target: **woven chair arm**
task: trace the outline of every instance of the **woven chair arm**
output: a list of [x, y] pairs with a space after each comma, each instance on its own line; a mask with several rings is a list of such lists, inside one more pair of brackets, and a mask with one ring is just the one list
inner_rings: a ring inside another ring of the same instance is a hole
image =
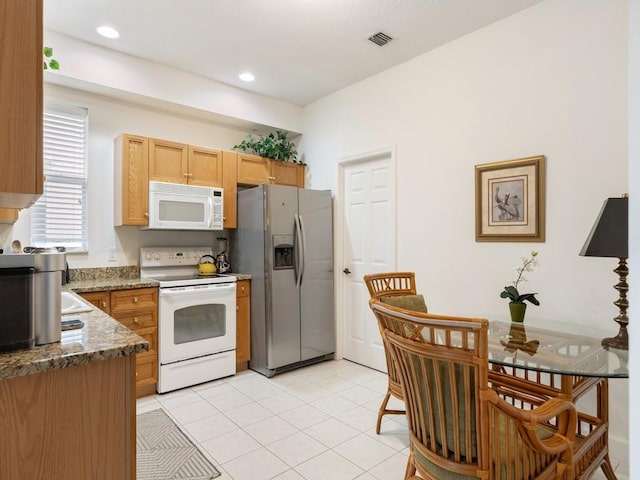
[[[502, 412], [518, 421], [520, 434], [525, 442], [532, 448], [546, 455], [557, 455], [566, 451], [571, 452], [577, 429], [577, 415], [575, 407], [571, 402], [558, 398], [552, 398], [532, 410], [526, 410], [515, 407], [499, 397], [495, 391], [487, 389], [488, 400], [492, 403]], [[538, 436], [538, 427], [548, 425], [547, 422], [553, 418], [557, 419], [555, 423], [557, 431], [548, 438], [543, 439]]]

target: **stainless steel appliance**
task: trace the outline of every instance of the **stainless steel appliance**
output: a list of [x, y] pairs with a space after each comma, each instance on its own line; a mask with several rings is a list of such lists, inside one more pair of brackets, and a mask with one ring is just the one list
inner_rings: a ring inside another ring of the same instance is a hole
[[[62, 275], [66, 268], [66, 254], [55, 249], [30, 249], [32, 253], [24, 254], [5, 254], [0, 256], [0, 269], [4, 274], [2, 275], [3, 305], [13, 304], [11, 308], [16, 317], [12, 317], [6, 310], [1, 317], [6, 317], [6, 324], [14, 322], [14, 328], [24, 333], [29, 329], [32, 333], [32, 344], [23, 346], [41, 345], [61, 341], [61, 293]], [[25, 327], [24, 322], [30, 322], [32, 327]], [[20, 285], [20, 291], [15, 289]], [[0, 343], [6, 342], [0, 338]]]
[[229, 262], [228, 242], [226, 238], [222, 237], [218, 237], [217, 240], [216, 266], [219, 273], [227, 273], [231, 271], [231, 266]]
[[223, 230], [223, 188], [218, 188], [168, 183], [151, 181], [149, 185], [149, 225], [141, 228], [146, 229], [177, 230]]
[[250, 368], [267, 376], [333, 357], [335, 350], [335, 325], [334, 316], [332, 208], [331, 192], [268, 184], [238, 192], [238, 226], [236, 234], [234, 265], [235, 271], [251, 274], [251, 353]]
[[157, 391], [163, 393], [235, 374], [236, 324], [236, 277], [229, 275], [216, 275], [198, 276], [197, 264], [204, 255], [212, 255], [212, 247], [142, 247], [140, 251], [140, 268], [141, 276], [159, 281], [158, 349], [159, 365]]

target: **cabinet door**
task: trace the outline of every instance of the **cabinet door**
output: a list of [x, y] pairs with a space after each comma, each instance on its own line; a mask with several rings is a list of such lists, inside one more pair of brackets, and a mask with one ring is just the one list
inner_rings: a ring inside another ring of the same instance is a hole
[[211, 187], [223, 187], [223, 160], [222, 151], [192, 146], [188, 146], [188, 183], [192, 185]]
[[148, 220], [149, 142], [147, 138], [133, 135], [124, 134], [115, 139], [114, 148], [115, 159], [114, 168], [114, 226], [135, 225], [139, 226], [148, 225]]
[[270, 180], [270, 174], [269, 159], [255, 155], [241, 153], [237, 153], [237, 183], [243, 185], [254, 186], [271, 181]]
[[42, 110], [43, 66], [42, 54], [43, 42], [42, 30], [43, 6], [42, 0], [1, 0], [0, 5], [0, 171], [0, 207], [22, 208], [30, 206], [43, 192], [42, 126], [43, 122]]
[[250, 360], [250, 280], [242, 280], [237, 282], [237, 296], [236, 329], [236, 364], [241, 364]]
[[289, 162], [285, 162], [274, 160], [270, 160], [270, 176], [273, 184], [296, 186], [304, 189], [304, 166]]
[[0, 224], [12, 224], [16, 222], [18, 218], [18, 214], [19, 210], [12, 208], [0, 208]]
[[237, 228], [237, 153], [232, 151], [222, 151], [223, 161], [223, 177], [224, 199], [224, 228]]
[[150, 138], [149, 141], [149, 181], [156, 181], [174, 183], [187, 183], [188, 177], [188, 145], [159, 139]]
[[90, 303], [106, 313], [110, 315], [110, 296], [108, 291], [100, 291], [98, 292], [89, 292], [79, 293], [80, 296]]

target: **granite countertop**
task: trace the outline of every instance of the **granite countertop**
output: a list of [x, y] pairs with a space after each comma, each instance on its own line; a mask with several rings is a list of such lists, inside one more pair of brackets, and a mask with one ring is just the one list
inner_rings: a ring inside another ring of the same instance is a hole
[[78, 318], [83, 321], [84, 325], [81, 329], [62, 331], [60, 342], [38, 346], [28, 349], [0, 353], [0, 380], [46, 372], [54, 369], [75, 366], [148, 351], [149, 345], [147, 341], [114, 319], [95, 307], [91, 312], [86, 313], [65, 315], [64, 319]]
[[160, 283], [154, 280], [142, 278], [136, 277], [138, 278], [106, 278], [94, 279], [74, 280], [63, 286], [63, 290], [79, 293], [98, 291], [117, 290], [152, 287], [157, 287]]
[[[50, 370], [94, 362], [148, 351], [149, 345], [147, 341], [102, 311], [92, 306], [93, 311], [85, 313], [65, 315], [64, 319], [79, 318], [85, 325], [80, 329], [62, 331], [60, 342], [0, 354], [0, 380], [45, 372]], [[113, 269], [109, 268], [85, 269], [76, 271], [70, 282], [63, 286], [62, 290], [78, 293], [152, 287], [157, 287], [160, 282], [140, 277], [136, 267], [118, 267]], [[252, 276], [247, 274], [230, 273], [239, 280], [250, 280]]]
[[[156, 287], [160, 284], [158, 281], [150, 279], [138, 277], [131, 278], [125, 277], [111, 277], [107, 278], [80, 279], [71, 281], [63, 287], [64, 290], [81, 293], [96, 291], [117, 290], [137, 288]], [[234, 276], [239, 280], [250, 280], [252, 276], [248, 274], [232, 273], [229, 276]]]

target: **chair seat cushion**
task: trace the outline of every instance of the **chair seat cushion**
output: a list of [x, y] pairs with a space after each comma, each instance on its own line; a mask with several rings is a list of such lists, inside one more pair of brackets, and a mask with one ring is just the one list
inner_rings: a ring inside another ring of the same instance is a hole
[[384, 303], [397, 307], [417, 312], [428, 313], [426, 303], [422, 294], [418, 294], [414, 295], [396, 295], [381, 297], [380, 300]]

